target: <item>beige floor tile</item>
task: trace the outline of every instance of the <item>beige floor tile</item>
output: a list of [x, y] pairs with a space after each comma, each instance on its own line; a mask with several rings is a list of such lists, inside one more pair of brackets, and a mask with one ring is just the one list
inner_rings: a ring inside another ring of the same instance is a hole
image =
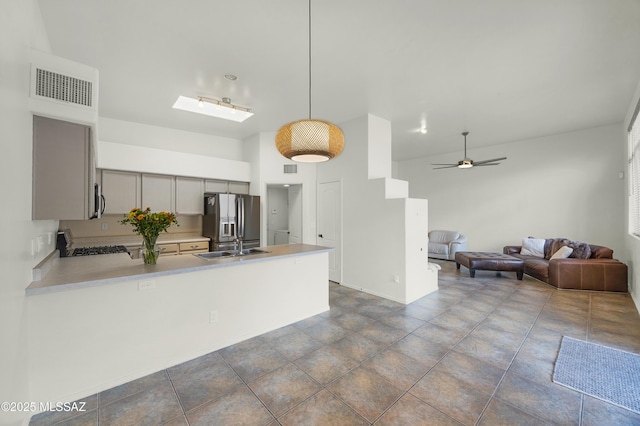
[[320, 385], [309, 376], [293, 364], [288, 364], [282, 367], [248, 383], [248, 385], [251, 389], [273, 415], [277, 417], [317, 392], [321, 389]]
[[262, 426], [267, 424], [274, 419], [273, 417], [256, 396], [245, 386], [242, 388], [215, 401], [188, 412], [186, 414], [190, 426], [195, 426], [228, 425], [249, 426], [258, 425]]
[[406, 394], [396, 402], [375, 424], [377, 426], [417, 425], [442, 426], [462, 426], [460, 423], [410, 394]]
[[545, 384], [527, 379], [509, 371], [496, 392], [495, 397], [529, 414], [542, 419], [548, 422], [566, 425], [579, 425], [581, 402], [581, 394], [552, 383]]
[[363, 368], [357, 368], [341, 378], [327, 385], [327, 389], [342, 400], [360, 415], [370, 422], [374, 421], [396, 401], [405, 391], [395, 386], [390, 382], [374, 372]]
[[445, 372], [432, 370], [411, 389], [409, 393], [449, 416], [466, 425], [473, 425], [479, 418], [490, 398], [491, 393], [485, 393], [477, 387], [462, 381]]
[[327, 390], [323, 390], [313, 396], [297, 406], [282, 416], [277, 419], [282, 426], [312, 426], [321, 425], [354, 426], [369, 425], [370, 423], [329, 392]]

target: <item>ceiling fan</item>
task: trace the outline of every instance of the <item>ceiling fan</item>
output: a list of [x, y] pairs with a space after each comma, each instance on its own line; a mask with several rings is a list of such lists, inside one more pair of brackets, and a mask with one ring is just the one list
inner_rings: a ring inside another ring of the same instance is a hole
[[457, 162], [457, 164], [444, 164], [432, 163], [432, 165], [442, 167], [434, 167], [434, 169], [440, 169], [457, 167], [462, 169], [471, 168], [475, 166], [489, 166], [500, 165], [499, 161], [506, 160], [508, 157], [495, 158], [493, 159], [475, 162], [467, 157], [466, 148], [466, 136], [470, 133], [467, 131], [461, 133], [464, 137], [464, 159]]

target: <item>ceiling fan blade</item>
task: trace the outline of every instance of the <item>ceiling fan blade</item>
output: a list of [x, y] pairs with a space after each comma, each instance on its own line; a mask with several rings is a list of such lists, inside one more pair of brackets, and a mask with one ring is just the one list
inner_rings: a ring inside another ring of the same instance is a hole
[[500, 163], [483, 163], [481, 164], [474, 164], [474, 168], [476, 166], [491, 166], [500, 165]]
[[445, 166], [455, 166], [453, 165], [457, 166], [457, 163], [453, 164], [455, 163], [433, 163], [430, 165]]
[[457, 164], [453, 164], [451, 165], [445, 165], [442, 167], [435, 167], [433, 168], [434, 170], [439, 169], [451, 168], [458, 167], [458, 165]]
[[497, 158], [486, 160], [475, 162], [474, 161], [474, 166], [483, 165], [489, 163], [493, 163], [507, 159], [507, 157], [500, 157], [502, 158]]

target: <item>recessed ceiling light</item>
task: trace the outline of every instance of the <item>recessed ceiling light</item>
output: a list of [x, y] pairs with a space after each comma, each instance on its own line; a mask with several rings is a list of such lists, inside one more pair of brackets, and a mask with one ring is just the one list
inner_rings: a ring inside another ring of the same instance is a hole
[[427, 131], [426, 127], [423, 127], [419, 130], [421, 134], [427, 134]]
[[290, 187], [290, 184], [283, 184], [283, 187], [287, 188]]
[[232, 74], [226, 74], [224, 77], [229, 80], [233, 81], [237, 80], [238, 77]]
[[232, 104], [230, 98], [223, 98], [223, 101], [210, 98], [202, 97], [196, 99], [183, 96], [179, 96], [173, 106], [173, 108], [201, 114], [237, 122], [242, 122], [253, 115], [251, 109]]

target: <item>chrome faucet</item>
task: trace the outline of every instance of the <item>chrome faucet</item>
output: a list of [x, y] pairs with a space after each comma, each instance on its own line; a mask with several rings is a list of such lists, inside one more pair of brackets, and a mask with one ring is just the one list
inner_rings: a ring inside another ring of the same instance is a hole
[[236, 250], [235, 248], [236, 254], [240, 255], [244, 254], [243, 251], [243, 240], [242, 236], [238, 236], [234, 239], [234, 243], [236, 246]]

